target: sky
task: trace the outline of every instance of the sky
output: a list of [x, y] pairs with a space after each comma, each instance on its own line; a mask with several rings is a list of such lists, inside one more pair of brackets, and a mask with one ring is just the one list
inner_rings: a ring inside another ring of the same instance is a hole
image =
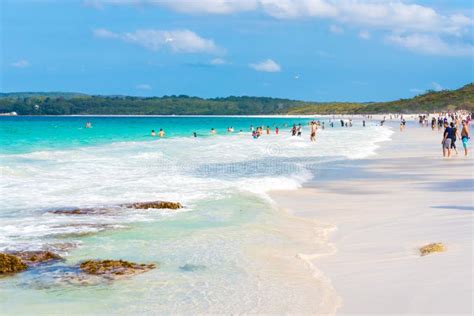
[[43, 91], [80, 92], [89, 94], [155, 96], [184, 94], [208, 98], [243, 95], [277, 97], [313, 101], [382, 101], [413, 97], [427, 90], [455, 89], [474, 81], [474, 6], [472, 0], [404, 0], [133, 0], [0, 0], [0, 92]]

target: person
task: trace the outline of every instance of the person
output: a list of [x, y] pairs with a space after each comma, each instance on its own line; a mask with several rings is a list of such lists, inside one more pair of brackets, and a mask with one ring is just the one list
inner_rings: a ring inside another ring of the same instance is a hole
[[90, 121], [86, 122], [86, 123], [85, 127], [88, 128], [92, 128], [92, 125]]
[[213, 128], [212, 127], [210, 132], [213, 136], [214, 135], [216, 134], [216, 130]]
[[165, 133], [162, 128], [161, 130], [160, 128], [160, 130], [158, 134], [160, 138], [164, 137]]
[[367, 121], [363, 120], [363, 127], [366, 127], [366, 122]]
[[468, 125], [466, 121], [464, 120], [463, 119], [462, 124], [461, 138], [465, 154], [466, 157], [468, 154], [468, 141], [470, 138]]
[[155, 130], [151, 130], [151, 136], [154, 137], [156, 136]]
[[341, 119], [340, 121], [341, 127], [344, 127], [344, 121]]
[[444, 124], [445, 129], [443, 133], [443, 139], [441, 143], [442, 144], [443, 152], [443, 157], [446, 157], [446, 155], [449, 159], [451, 152], [451, 147], [452, 135], [453, 131], [451, 127], [449, 126], [447, 122]]
[[253, 139], [257, 139], [258, 137], [258, 135], [256, 131], [254, 130], [253, 129], [252, 134]]
[[267, 126], [266, 131], [267, 135], [271, 134], [270, 133], [270, 128], [271, 127]]
[[298, 124], [297, 132], [297, 136], [301, 136], [302, 132], [302, 128], [301, 124]]
[[453, 130], [451, 141], [451, 149], [454, 149], [457, 156], [458, 152], [455, 143], [457, 139], [458, 132], [457, 128], [454, 123], [455, 122], [451, 122], [450, 125], [450, 126]]
[[197, 137], [197, 133], [195, 132], [193, 132], [193, 137], [197, 138], [195, 137]]
[[293, 128], [292, 126], [291, 132], [292, 136], [295, 136], [297, 132], [296, 124], [293, 124]]
[[279, 129], [277, 126], [275, 129], [275, 134], [278, 135], [279, 133]]
[[434, 130], [436, 125], [436, 119], [434, 116], [431, 121], [431, 126], [432, 130]]
[[311, 122], [311, 124], [310, 129], [311, 127], [310, 138], [311, 142], [317, 141], [316, 140], [316, 138], [317, 126], [315, 122]]

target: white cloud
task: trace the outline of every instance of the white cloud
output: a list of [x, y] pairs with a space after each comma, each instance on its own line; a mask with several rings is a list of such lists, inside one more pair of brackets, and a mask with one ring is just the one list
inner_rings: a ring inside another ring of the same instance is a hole
[[93, 31], [94, 36], [101, 38], [119, 39], [125, 42], [136, 44], [153, 51], [157, 51], [163, 48], [167, 48], [173, 52], [180, 53], [218, 53], [224, 51], [217, 46], [212, 39], [206, 39], [189, 30], [168, 30], [142, 29], [131, 32], [119, 33], [115, 33], [106, 29], [97, 29]]
[[152, 90], [152, 86], [148, 84], [138, 84], [137, 86], [136, 84], [136, 89], [141, 90]]
[[443, 86], [440, 84], [436, 82], [432, 82], [432, 84], [433, 90], [437, 91], [441, 91], [444, 90]]
[[280, 72], [281, 70], [281, 66], [277, 63], [271, 59], [267, 59], [267, 60], [252, 64], [249, 65], [250, 67], [257, 71], [264, 72]]
[[345, 30], [341, 27], [336, 25], [330, 25], [329, 30], [331, 33], [336, 34], [342, 34], [344, 31]]
[[340, 23], [363, 26], [369, 26], [374, 28], [412, 32], [428, 32], [458, 34], [466, 33], [473, 25], [473, 21], [471, 17], [459, 13], [444, 15], [430, 7], [401, 0], [274, 0], [202, 0], [198, 1], [182, 0], [85, 0], [85, 4], [99, 8], [109, 5], [132, 5], [137, 6], [152, 5], [165, 7], [174, 11], [191, 14], [231, 14], [241, 12], [259, 10], [268, 15], [279, 19], [300, 18], [327, 18]]
[[409, 91], [413, 93], [417, 93], [417, 94], [425, 92], [424, 91], [424, 90], [416, 88], [411, 88]]
[[366, 40], [370, 39], [371, 36], [369, 32], [367, 31], [362, 30], [362, 31], [359, 32], [358, 35], [359, 38]]
[[338, 12], [336, 7], [327, 1], [323, 0], [258, 0], [260, 6], [265, 13], [273, 17], [278, 18], [285, 19], [303, 17], [319, 17], [324, 18], [337, 16]]
[[227, 61], [221, 58], [215, 58], [210, 61], [210, 64], [215, 65], [222, 65], [227, 64]]
[[[470, 52], [472, 33], [474, 21], [470, 14], [454, 13], [444, 13], [430, 6], [417, 4], [412, 0], [202, 0], [198, 1], [186, 0], [86, 0], [86, 4], [100, 8], [109, 5], [156, 6], [167, 8], [177, 12], [189, 14], [204, 14], [225, 15], [243, 12], [255, 11], [279, 19], [323, 19], [332, 23], [329, 30], [337, 35], [343, 32], [345, 28], [355, 28], [360, 30], [359, 37], [363, 39], [368, 39], [373, 31], [380, 31], [389, 34], [397, 34], [389, 40], [398, 43], [402, 47], [418, 52], [423, 50], [410, 48], [413, 44], [409, 43], [417, 36], [429, 37], [433, 40], [437, 38], [454, 39], [459, 43], [466, 44], [449, 45], [453, 41], [438, 40], [438, 47], [440, 41], [445, 42], [440, 46], [447, 46], [442, 49], [445, 53], [437, 53], [441, 55], [463, 56]], [[459, 50], [462, 52], [455, 54], [449, 52], [453, 50]]]
[[17, 68], [24, 68], [29, 67], [30, 64], [29, 64], [28, 60], [22, 59], [11, 63], [11, 66]]
[[413, 51], [424, 54], [431, 55], [454, 56], [472, 56], [474, 53], [474, 46], [469, 44], [449, 43], [436, 35], [419, 34], [403, 35], [397, 35], [394, 34], [386, 37], [388, 42]]

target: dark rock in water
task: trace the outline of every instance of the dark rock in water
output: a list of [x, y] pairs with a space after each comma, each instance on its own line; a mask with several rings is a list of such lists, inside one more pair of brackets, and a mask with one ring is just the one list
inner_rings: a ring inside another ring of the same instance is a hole
[[128, 204], [123, 204], [122, 206], [130, 208], [141, 209], [179, 209], [183, 207], [179, 202], [156, 201], [150, 201], [152, 202], [140, 202]]
[[28, 265], [21, 260], [22, 259], [17, 256], [13, 255], [4, 253], [0, 253], [0, 274], [13, 273], [21, 272], [22, 271], [27, 269]]
[[139, 264], [131, 262], [120, 260], [88, 260], [81, 263], [79, 267], [83, 272], [94, 275], [98, 275], [111, 278], [114, 278], [122, 276], [129, 276], [146, 272], [157, 267], [155, 264]]
[[183, 271], [190, 272], [202, 270], [205, 270], [207, 266], [201, 265], [186, 264], [178, 268]]
[[110, 210], [106, 208], [77, 208], [75, 209], [61, 209], [49, 211], [49, 213], [55, 214], [68, 215], [78, 215], [103, 214], [108, 213]]
[[62, 260], [64, 259], [60, 256], [56, 254], [49, 251], [23, 251], [21, 252], [12, 252], [11, 254], [21, 259], [24, 263], [29, 264], [49, 263], [49, 262]]

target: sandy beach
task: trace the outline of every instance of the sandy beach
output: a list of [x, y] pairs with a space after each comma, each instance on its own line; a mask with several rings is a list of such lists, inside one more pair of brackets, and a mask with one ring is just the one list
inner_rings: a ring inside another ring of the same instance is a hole
[[[271, 197], [283, 209], [292, 215], [314, 222], [315, 233], [311, 242], [317, 244], [317, 248], [327, 250], [314, 253], [293, 253], [317, 273], [319, 278], [330, 284], [337, 299], [332, 298], [338, 314], [371, 313], [401, 313], [472, 314], [473, 280], [472, 266], [473, 238], [473, 173], [472, 154], [466, 158], [461, 150], [450, 159], [442, 159], [440, 142], [442, 132], [420, 127], [410, 121], [405, 131], [399, 132], [397, 124], [391, 122], [394, 132], [391, 141], [380, 143], [376, 154], [367, 159], [347, 161], [322, 165], [315, 178], [297, 191], [273, 191]], [[420, 256], [418, 248], [432, 242], [442, 242], [447, 248], [446, 252]]]

